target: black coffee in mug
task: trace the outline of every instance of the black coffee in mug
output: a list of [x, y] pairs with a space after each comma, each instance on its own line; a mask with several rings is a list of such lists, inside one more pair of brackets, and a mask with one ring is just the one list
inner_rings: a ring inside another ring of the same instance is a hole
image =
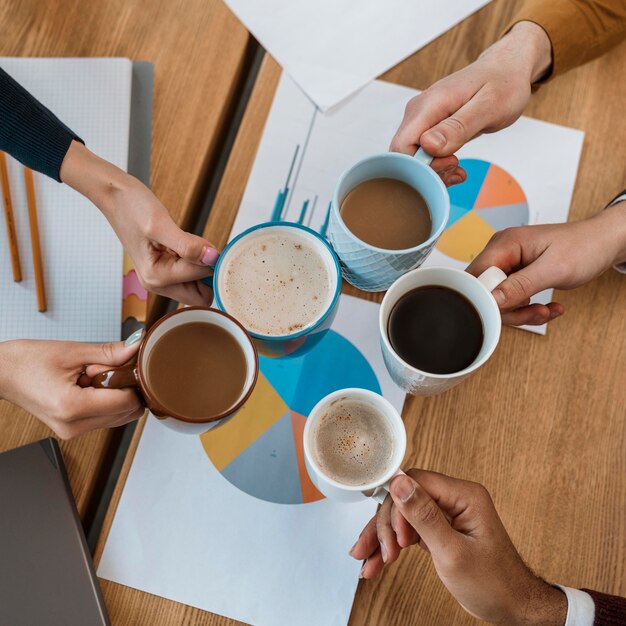
[[410, 365], [427, 373], [440, 374], [450, 374], [458, 372], [471, 365], [477, 357], [483, 344], [484, 332], [481, 318], [477, 310], [465, 296], [450, 288], [432, 285], [419, 287], [408, 292], [399, 299], [390, 313], [387, 332], [391, 345], [400, 358]]

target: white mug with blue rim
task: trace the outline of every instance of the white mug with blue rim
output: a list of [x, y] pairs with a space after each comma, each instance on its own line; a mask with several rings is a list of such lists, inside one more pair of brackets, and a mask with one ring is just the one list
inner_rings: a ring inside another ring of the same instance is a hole
[[[403, 154], [390, 152], [371, 155], [360, 160], [342, 174], [335, 189], [330, 214], [327, 236], [340, 260], [344, 278], [354, 286], [365, 291], [385, 291], [397, 279], [407, 272], [420, 266], [428, 256], [447, 225], [450, 209], [449, 195], [443, 182], [430, 166], [433, 157], [420, 148], [414, 157]], [[391, 178], [404, 182], [417, 190], [426, 202], [430, 210], [432, 225], [430, 237], [419, 245], [404, 250], [387, 250], [373, 246], [357, 238], [347, 227], [342, 219], [340, 211], [342, 203], [350, 191], [363, 182], [377, 178]]]

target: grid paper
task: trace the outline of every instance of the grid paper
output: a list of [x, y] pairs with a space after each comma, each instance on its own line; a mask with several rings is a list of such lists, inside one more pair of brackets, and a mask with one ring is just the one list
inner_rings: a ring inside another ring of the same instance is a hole
[[[8, 156], [7, 160], [23, 277], [20, 283], [13, 282], [5, 225], [0, 226], [0, 341], [19, 338], [76, 340], [86, 342], [102, 342], [120, 339], [123, 265], [122, 247], [114, 232], [100, 211], [85, 198], [67, 186], [38, 173], [34, 177], [48, 310], [44, 313], [38, 313], [30, 240], [30, 233], [22, 164]], [[128, 155], [132, 62], [126, 59], [52, 59], [0, 58], [0, 66], [76, 133], [94, 153], [126, 170]]]

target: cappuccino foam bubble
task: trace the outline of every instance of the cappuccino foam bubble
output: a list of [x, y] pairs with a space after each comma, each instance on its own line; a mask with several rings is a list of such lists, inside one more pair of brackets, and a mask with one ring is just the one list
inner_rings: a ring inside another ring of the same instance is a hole
[[317, 420], [312, 430], [311, 439], [311, 452], [320, 469], [330, 478], [342, 484], [354, 486], [363, 485], [374, 482], [387, 473], [394, 454], [394, 442], [393, 429], [386, 417], [376, 408], [364, 402], [340, 398], [333, 402]]
[[282, 230], [271, 230], [266, 233], [260, 232], [242, 240], [228, 253], [220, 270], [219, 285], [220, 295], [225, 310], [241, 322], [249, 331], [266, 336], [281, 336], [294, 334], [313, 325], [329, 308], [334, 285], [328, 265], [316, 246], [304, 236]]

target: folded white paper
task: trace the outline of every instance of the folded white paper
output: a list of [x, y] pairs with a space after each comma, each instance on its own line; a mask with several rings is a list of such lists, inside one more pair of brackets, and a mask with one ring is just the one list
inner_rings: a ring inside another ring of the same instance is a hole
[[333, 106], [488, 3], [488, 0], [357, 0], [241, 0], [225, 0], [227, 4], [266, 49], [285, 69], [313, 102], [323, 111]]

